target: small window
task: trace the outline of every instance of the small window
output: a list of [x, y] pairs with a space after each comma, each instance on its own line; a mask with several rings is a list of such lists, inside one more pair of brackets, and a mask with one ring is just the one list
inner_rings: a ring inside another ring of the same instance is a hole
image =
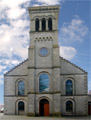
[[23, 81], [19, 81], [18, 84], [18, 95], [24, 95], [24, 88], [25, 90], [24, 86], [24, 82]]
[[47, 56], [48, 54], [48, 49], [46, 47], [42, 47], [40, 50], [40, 55], [43, 56]]
[[68, 112], [72, 112], [73, 110], [73, 105], [72, 101], [67, 101], [66, 104], [66, 111]]
[[72, 95], [73, 93], [73, 85], [71, 80], [67, 80], [66, 83], [66, 95]]
[[49, 77], [46, 73], [42, 73], [39, 77], [39, 92], [48, 92], [49, 90]]
[[20, 111], [24, 111], [24, 102], [20, 101], [18, 104], [18, 110]]
[[46, 21], [44, 17], [42, 20], [42, 31], [45, 31], [46, 29]]
[[52, 18], [49, 18], [48, 21], [48, 28], [50, 32], [52, 29]]
[[39, 31], [39, 19], [37, 18], [35, 22], [35, 30], [38, 31]]

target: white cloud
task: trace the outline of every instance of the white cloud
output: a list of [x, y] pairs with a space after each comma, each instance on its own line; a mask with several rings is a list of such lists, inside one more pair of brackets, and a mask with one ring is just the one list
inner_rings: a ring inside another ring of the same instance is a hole
[[30, 0], [0, 0], [1, 9], [6, 7], [11, 8], [13, 8], [20, 5], [25, 3], [29, 1], [32, 1]]
[[3, 85], [3, 80], [0, 80], [0, 85]]
[[[26, 10], [29, 5], [31, 1], [32, 0], [0, 0], [0, 76], [0, 84], [3, 84], [3, 78], [2, 74], [4, 74], [10, 69], [20, 63], [20, 62], [28, 57], [28, 48], [27, 50], [29, 43], [29, 20], [27, 20], [27, 12]], [[22, 6], [23, 4], [23, 8]]]
[[35, 4], [32, 6], [41, 6], [39, 4]]
[[[27, 57], [27, 51], [26, 49], [28, 45], [29, 36], [28, 31], [30, 30], [25, 28], [29, 26], [29, 21], [25, 20], [16, 20], [18, 21], [13, 21], [11, 22], [11, 26], [5, 25], [6, 24], [1, 25], [0, 30], [2, 34], [0, 34], [0, 50], [1, 54], [4, 53], [3, 55], [6, 54], [9, 56], [14, 55], [12, 54], [16, 54], [18, 55], [23, 59]], [[22, 52], [23, 51], [25, 52]]]
[[61, 3], [59, 2], [64, 0], [38, 0], [36, 1], [40, 2], [44, 4], [51, 5], [55, 5]]
[[84, 38], [87, 34], [88, 33], [88, 29], [83, 20], [80, 19], [79, 16], [75, 15], [75, 18], [73, 19], [72, 20], [70, 23], [64, 23], [62, 28], [61, 29], [60, 34], [61, 42], [64, 43], [74, 42], [77, 41], [82, 42]]
[[4, 76], [2, 75], [0, 75], [0, 79], [3, 79]]
[[19, 8], [21, 7], [15, 7], [11, 9], [10, 8], [7, 12], [9, 20], [10, 19], [19, 19], [25, 12], [26, 14], [26, 10], [24, 9]]
[[0, 0], [0, 20], [1, 18], [4, 19], [2, 18], [16, 19], [20, 18], [26, 11], [26, 9], [21, 7], [22, 3], [24, 5], [25, 4], [29, 5], [26, 3], [30, 3], [31, 0]]
[[[0, 65], [0, 71], [4, 70], [6, 67], [7, 66], [4, 66]], [[1, 75], [0, 77], [1, 79]]]
[[76, 49], [72, 47], [60, 46], [60, 56], [61, 56], [66, 59], [70, 60], [73, 59], [76, 54]]

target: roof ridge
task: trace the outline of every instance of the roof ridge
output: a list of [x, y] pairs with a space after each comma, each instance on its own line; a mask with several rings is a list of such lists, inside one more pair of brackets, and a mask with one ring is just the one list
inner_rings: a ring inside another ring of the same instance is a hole
[[15, 66], [10, 70], [3, 75], [5, 76], [10, 72], [17, 68], [17, 67], [21, 65], [29, 59], [27, 57], [27, 59], [23, 61], [17, 65]]
[[82, 71], [86, 73], [87, 73], [85, 70], [75, 64], [64, 58], [60, 56], [60, 58], [61, 58], [67, 62], [71, 64]]

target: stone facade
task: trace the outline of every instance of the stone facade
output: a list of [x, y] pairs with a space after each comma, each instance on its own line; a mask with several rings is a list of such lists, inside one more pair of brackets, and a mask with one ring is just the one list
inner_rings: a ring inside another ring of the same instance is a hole
[[[40, 101], [43, 100], [47, 100], [48, 102], [49, 108], [49, 113], [46, 113], [51, 116], [56, 115], [58, 116], [63, 115], [88, 115], [88, 99], [87, 90], [88, 92], [87, 83], [87, 74], [85, 71], [73, 64], [59, 56], [58, 35], [58, 26], [59, 6], [41, 6], [39, 7], [30, 7], [28, 8], [30, 19], [30, 42], [28, 52], [28, 59], [23, 62], [10, 71], [5, 74], [4, 89], [5, 93], [4, 94], [5, 109], [4, 114], [24, 114], [32, 116], [39, 116], [40, 114], [40, 108], [41, 110]], [[45, 92], [40, 92], [40, 90], [39, 85], [40, 87], [39, 77], [42, 73], [46, 73], [49, 77], [49, 90]], [[67, 96], [66, 91], [66, 81], [71, 79], [72, 83], [72, 94]], [[18, 92], [18, 85], [19, 81], [23, 81], [24, 83], [24, 95], [19, 95]], [[24, 102], [24, 111], [20, 113], [19, 109], [19, 105], [18, 107], [20, 101]], [[43, 48], [47, 48], [48, 53], [44, 56], [40, 55], [40, 50]], [[72, 109], [72, 110], [68, 112], [66, 107], [67, 101], [71, 101]], [[52, 28], [53, 29], [49, 30], [49, 25], [48, 21], [50, 17], [52, 20]], [[38, 31], [35, 30], [36, 26], [35, 22], [38, 17], [39, 22], [38, 25]], [[46, 28], [44, 31], [43, 28], [44, 24], [46, 24]], [[47, 21], [44, 23], [42, 22], [43, 18]], [[45, 107], [43, 110], [45, 111]], [[46, 116], [45, 114], [44, 112], [44, 116]]]

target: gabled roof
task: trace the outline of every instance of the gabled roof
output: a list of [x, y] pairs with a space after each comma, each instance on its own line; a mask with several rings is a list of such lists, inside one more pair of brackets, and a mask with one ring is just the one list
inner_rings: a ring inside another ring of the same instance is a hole
[[9, 71], [4, 74], [4, 76], [7, 76], [9, 74], [22, 65], [29, 60], [27, 59], [25, 60], [13, 68]]
[[[69, 68], [69, 70], [70, 72], [72, 68], [72, 72], [83, 73], [88, 73], [86, 71], [74, 64], [67, 60], [62, 57], [60, 57], [60, 60], [61, 68], [65, 67], [66, 68], [70, 67]], [[65, 70], [66, 70], [67, 69], [65, 69]]]

